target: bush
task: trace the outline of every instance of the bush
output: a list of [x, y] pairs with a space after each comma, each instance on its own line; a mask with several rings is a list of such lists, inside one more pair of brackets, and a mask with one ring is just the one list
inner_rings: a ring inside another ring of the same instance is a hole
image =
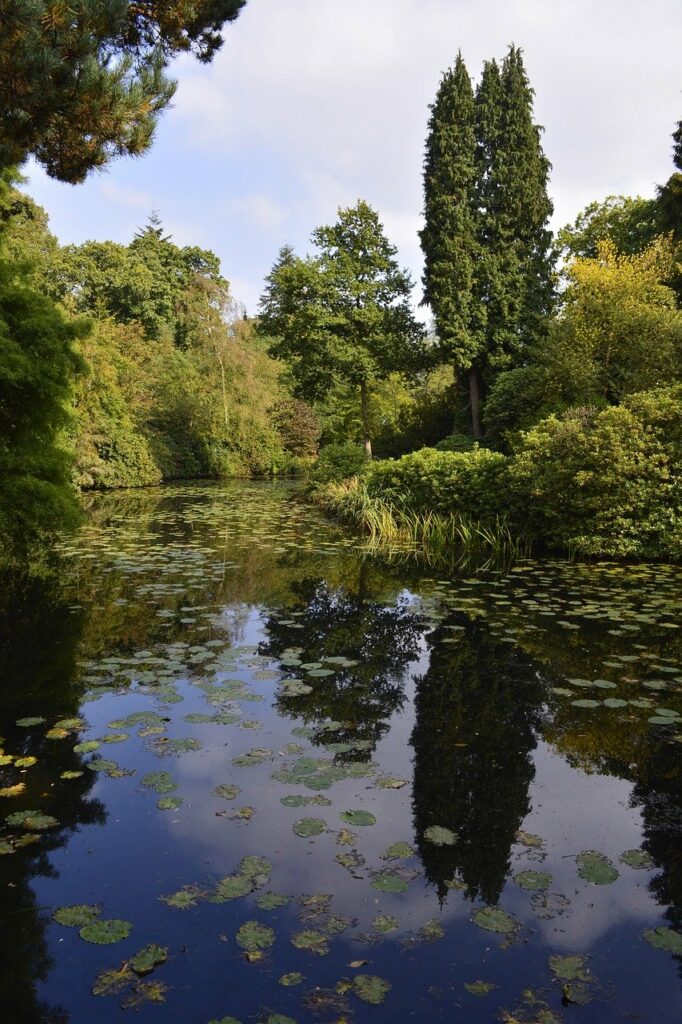
[[477, 447], [468, 452], [446, 451], [425, 448], [394, 461], [390, 460], [376, 464], [369, 471], [367, 486], [369, 495], [379, 497], [396, 507], [415, 512], [437, 512], [443, 514], [465, 514], [481, 520], [494, 519], [500, 511], [501, 477], [505, 464], [505, 456]]
[[434, 445], [435, 450], [449, 452], [463, 452], [472, 451], [475, 446], [474, 440], [470, 437], [462, 433], [455, 432], [450, 434]]
[[356, 475], [360, 473], [366, 464], [364, 449], [357, 444], [351, 443], [331, 444], [324, 447], [321, 451], [314, 469], [311, 475], [314, 483], [319, 484], [326, 484], [332, 482], [338, 482]]
[[508, 491], [517, 522], [527, 522], [534, 535], [551, 548], [573, 548], [577, 553], [618, 557], [681, 557], [682, 549], [682, 385], [630, 395], [622, 404], [598, 412], [589, 409], [568, 411], [562, 417], [550, 416], [522, 435], [507, 470]]

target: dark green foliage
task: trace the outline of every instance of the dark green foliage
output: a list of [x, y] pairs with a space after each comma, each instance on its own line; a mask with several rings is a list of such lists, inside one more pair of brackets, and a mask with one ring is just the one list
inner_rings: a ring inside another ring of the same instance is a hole
[[319, 419], [314, 410], [309, 404], [299, 399], [289, 397], [282, 400], [275, 405], [272, 410], [272, 416], [273, 422], [282, 440], [282, 444], [285, 450], [296, 456], [311, 457], [317, 454], [319, 440], [321, 432], [321, 425]]
[[586, 410], [571, 410], [561, 417], [551, 416], [522, 435], [509, 465], [507, 494], [519, 522], [525, 521], [535, 536], [552, 548], [571, 547], [579, 553], [634, 557], [682, 557], [682, 385], [631, 395], [620, 404], [597, 413]]
[[505, 460], [501, 454], [478, 448], [468, 452], [446, 451], [425, 448], [395, 461], [386, 460], [373, 467], [367, 481], [368, 495], [379, 497], [395, 507], [417, 512], [433, 512], [471, 515], [474, 519], [494, 519], [501, 511], [501, 483]]
[[298, 397], [314, 402], [339, 385], [354, 389], [359, 402], [366, 452], [371, 455], [369, 412], [370, 389], [393, 372], [416, 368], [420, 353], [422, 332], [413, 316], [409, 303], [411, 283], [408, 275], [397, 266], [395, 249], [387, 240], [377, 214], [362, 200], [354, 207], [339, 210], [339, 219], [334, 225], [317, 228], [312, 237], [320, 255], [300, 260], [288, 246], [282, 249], [270, 275], [261, 301], [259, 332], [270, 339], [270, 353], [288, 363]]
[[591, 203], [578, 215], [573, 224], [564, 226], [558, 233], [556, 240], [557, 248], [564, 258], [570, 260], [578, 257], [597, 258], [599, 242], [611, 241], [620, 254], [634, 255], [644, 250], [663, 229], [658, 202], [637, 197], [608, 196], [604, 201]]
[[70, 477], [71, 465], [66, 433], [70, 421], [69, 408], [73, 375], [82, 369], [82, 362], [73, 350], [76, 339], [86, 334], [87, 328], [83, 322], [68, 322], [50, 300], [18, 282], [15, 275], [16, 267], [2, 258], [0, 248], [0, 543], [5, 557], [29, 549], [75, 518], [77, 505]]
[[547, 223], [553, 209], [547, 194], [549, 164], [541, 149], [539, 128], [532, 119], [532, 95], [519, 48], [511, 47], [500, 69], [494, 60], [486, 63], [474, 101], [467, 71], [459, 54], [454, 69], [444, 75], [431, 115], [424, 170], [425, 228], [420, 234], [425, 257], [424, 298], [433, 308], [441, 353], [468, 378], [472, 432], [476, 438], [482, 436], [478, 405], [483, 392], [498, 372], [521, 364], [528, 346], [544, 336], [554, 297], [553, 260]]
[[324, 447], [321, 451], [312, 475], [313, 483], [322, 484], [344, 480], [360, 472], [365, 462], [364, 452], [360, 445], [350, 442], [343, 444], [331, 444]]
[[42, 0], [4, 0], [0, 20], [0, 169], [21, 162], [33, 154], [52, 177], [75, 183], [83, 180], [87, 174], [120, 154], [139, 155], [150, 147], [159, 114], [171, 101], [176, 84], [166, 76], [166, 69], [174, 54], [190, 50], [202, 62], [210, 61], [222, 42], [220, 30], [225, 22], [235, 20], [246, 0], [212, 0], [199, 4], [190, 0], [133, 4], [118, 0], [79, 0], [67, 7]]

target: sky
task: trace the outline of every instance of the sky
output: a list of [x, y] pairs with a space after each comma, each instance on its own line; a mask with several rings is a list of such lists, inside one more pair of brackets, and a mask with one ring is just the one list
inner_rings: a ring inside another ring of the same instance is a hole
[[162, 117], [152, 151], [140, 159], [121, 158], [77, 187], [54, 182], [35, 164], [27, 165], [28, 190], [50, 215], [51, 227], [62, 243], [110, 239], [126, 244], [155, 208], [176, 244], [205, 246], [218, 254], [234, 295], [254, 314], [264, 279], [285, 241], [305, 254], [313, 228], [334, 221], [337, 209], [363, 198], [379, 212], [388, 235], [415, 281], [415, 302], [419, 302], [422, 261], [418, 238], [422, 203], [422, 164], [428, 114], [441, 77], [460, 49], [473, 79], [477, 81], [483, 60], [503, 57], [511, 42], [521, 47], [535, 98], [535, 120], [544, 127], [543, 147], [553, 166], [550, 183], [555, 229], [574, 218], [586, 204], [611, 194], [648, 195], [672, 173], [672, 133], [682, 114], [682, 2], [676, 0], [403, 0], [250, 0], [237, 21], [225, 30], [225, 46], [207, 67], [183, 56], [172, 68], [180, 84], [171, 110]]

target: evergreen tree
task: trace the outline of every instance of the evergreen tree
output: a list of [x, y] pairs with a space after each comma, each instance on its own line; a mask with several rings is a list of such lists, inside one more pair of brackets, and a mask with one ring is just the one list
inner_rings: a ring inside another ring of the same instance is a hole
[[386, 237], [376, 212], [362, 200], [354, 207], [339, 210], [339, 219], [334, 225], [317, 228], [312, 237], [320, 253], [316, 258], [297, 259], [289, 247], [283, 249], [267, 281], [261, 304], [259, 332], [272, 338], [270, 353], [288, 363], [296, 383], [297, 396], [314, 402], [340, 383], [353, 387], [358, 395], [366, 456], [372, 457], [369, 407], [370, 389], [393, 372], [415, 368], [421, 352], [422, 331], [410, 308], [411, 281], [408, 274], [398, 267], [395, 250]]
[[481, 437], [479, 405], [482, 390], [499, 371], [522, 363], [527, 345], [541, 334], [553, 300], [553, 267], [547, 221], [553, 209], [546, 192], [549, 166], [540, 146], [540, 129], [532, 119], [532, 95], [519, 48], [511, 47], [500, 70], [495, 61], [486, 62], [473, 104], [468, 76], [460, 54], [453, 70], [445, 75], [430, 117], [424, 180], [426, 224], [421, 236], [425, 255], [425, 298], [433, 307], [440, 347], [458, 370], [467, 372], [473, 435]]
[[47, 0], [0, 0], [0, 169], [20, 163], [33, 154], [52, 177], [73, 183], [82, 181], [91, 169], [105, 165], [112, 157], [124, 154], [139, 155], [149, 147], [160, 112], [170, 103], [176, 85], [165, 73], [174, 54], [190, 51], [202, 62], [210, 61], [222, 43], [221, 26], [236, 18], [247, 0], [169, 0], [163, 3], [130, 3], [125, 0], [73, 0], [68, 5]]
[[431, 107], [424, 165], [424, 229], [419, 233], [425, 259], [423, 279], [424, 299], [432, 308], [441, 354], [456, 367], [474, 373], [472, 366], [480, 348], [480, 340], [474, 328], [473, 307], [473, 285], [477, 255], [475, 213], [472, 201], [476, 169], [475, 105], [472, 85], [460, 52], [454, 66], [443, 75], [435, 101]]

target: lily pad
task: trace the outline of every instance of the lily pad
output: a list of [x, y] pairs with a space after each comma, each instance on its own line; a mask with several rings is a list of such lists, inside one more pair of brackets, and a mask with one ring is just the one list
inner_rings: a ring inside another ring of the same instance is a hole
[[618, 871], [610, 860], [600, 852], [592, 850], [586, 850], [577, 855], [576, 860], [579, 876], [590, 883], [597, 885], [603, 885], [610, 884], [618, 878]]
[[177, 789], [178, 785], [173, 780], [169, 773], [164, 771], [158, 772], [150, 772], [143, 776], [140, 781], [142, 786], [152, 790], [159, 794], [169, 793]]
[[81, 927], [94, 921], [101, 913], [101, 907], [94, 905], [71, 905], [58, 908], [53, 912], [52, 917], [55, 922], [66, 927]]
[[295, 986], [303, 982], [304, 976], [299, 972], [290, 972], [279, 977], [279, 984], [286, 987]]
[[253, 879], [244, 873], [227, 876], [219, 881], [215, 891], [211, 897], [209, 902], [216, 903], [222, 903], [243, 897], [253, 891], [254, 887]]
[[391, 915], [378, 915], [373, 922], [373, 926], [376, 931], [383, 934], [397, 929], [399, 925], [399, 919]]
[[449, 829], [438, 825], [428, 827], [424, 832], [424, 838], [430, 842], [437, 846], [448, 846], [453, 845], [456, 841], [456, 833]]
[[291, 897], [272, 892], [268, 892], [260, 896], [256, 901], [257, 906], [263, 910], [273, 910], [288, 905], [291, 901]]
[[161, 797], [157, 802], [157, 807], [161, 810], [177, 810], [182, 805], [183, 801], [182, 797], [169, 796]]
[[26, 811], [16, 812], [9, 815], [5, 819], [8, 825], [13, 826], [19, 826], [30, 831], [43, 831], [59, 826], [58, 820], [37, 810], [24, 810]]
[[590, 973], [587, 965], [588, 961], [586, 956], [576, 954], [562, 955], [556, 954], [549, 957], [549, 966], [552, 973], [558, 978], [565, 981], [573, 981], [577, 980], [586, 982], [590, 980]]
[[382, 789], [387, 789], [398, 790], [409, 784], [408, 781], [403, 779], [391, 777], [382, 777], [376, 781], [376, 787]]
[[382, 855], [382, 859], [386, 860], [399, 859], [405, 859], [413, 856], [415, 851], [409, 844], [403, 841], [397, 841], [387, 848], [387, 850]]
[[377, 976], [369, 975], [356, 975], [353, 981], [353, 988], [356, 995], [365, 1002], [374, 1005], [380, 1005], [384, 1000], [391, 987], [391, 983]]
[[157, 966], [165, 962], [168, 956], [168, 948], [154, 944], [150, 944], [138, 952], [129, 960], [129, 964], [132, 970], [138, 975], [145, 975], [150, 973]]
[[381, 892], [392, 894], [404, 893], [408, 888], [408, 883], [402, 878], [390, 872], [381, 872], [372, 879], [371, 886]]
[[490, 993], [494, 989], [499, 986], [491, 982], [486, 982], [478, 979], [476, 982], [464, 983], [465, 989], [472, 995], [476, 997], [484, 997]]
[[499, 907], [490, 906], [486, 906], [475, 911], [472, 917], [473, 922], [480, 928], [490, 931], [503, 934], [510, 934], [516, 930], [519, 926], [518, 922], [508, 913]]
[[236, 935], [236, 940], [238, 944], [247, 951], [251, 951], [270, 947], [275, 942], [275, 931], [270, 927], [263, 925], [256, 921], [247, 921], [239, 929]]
[[234, 800], [241, 793], [241, 789], [235, 785], [227, 784], [220, 784], [213, 789], [213, 794], [228, 801]]
[[530, 891], [543, 891], [549, 888], [552, 881], [552, 875], [547, 872], [528, 870], [517, 873], [514, 877], [514, 881], [523, 888]]
[[630, 849], [622, 853], [619, 858], [620, 862], [635, 869], [641, 869], [643, 870], [654, 868], [654, 860], [648, 852], [640, 849]]
[[99, 919], [91, 922], [82, 927], [79, 932], [80, 937], [85, 941], [96, 944], [112, 944], [127, 938], [132, 928], [132, 923], [119, 919]]
[[316, 818], [304, 817], [293, 824], [292, 829], [296, 835], [306, 838], [320, 834], [326, 829], [327, 824], [324, 820]]
[[340, 817], [348, 824], [354, 826], [370, 826], [375, 824], [377, 819], [372, 813], [361, 809], [347, 810], [340, 813]]
[[23, 728], [28, 728], [45, 723], [46, 719], [38, 716], [30, 716], [16, 720], [16, 725]]
[[325, 933], [312, 929], [304, 929], [304, 930], [294, 933], [291, 938], [292, 943], [296, 948], [303, 949], [311, 953], [318, 955], [325, 955], [329, 952], [328, 937]]
[[678, 956], [682, 956], [682, 933], [676, 931], [671, 928], [662, 926], [644, 931], [643, 935], [647, 942], [655, 948], [672, 953]]

